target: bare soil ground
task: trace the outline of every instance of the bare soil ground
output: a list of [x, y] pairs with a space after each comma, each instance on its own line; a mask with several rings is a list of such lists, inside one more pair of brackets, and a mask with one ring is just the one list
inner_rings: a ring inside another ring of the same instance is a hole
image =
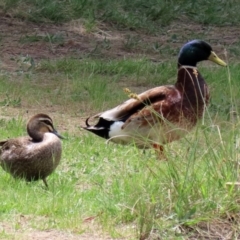
[[183, 44], [189, 40], [196, 38], [204, 39], [212, 44], [216, 52], [221, 56], [225, 48], [229, 49], [234, 47], [239, 44], [240, 28], [233, 26], [223, 27], [207, 26], [196, 24], [183, 19], [181, 22], [175, 22], [164, 28], [161, 27], [159, 31], [155, 36], [140, 32], [135, 32], [128, 30], [117, 30], [109, 25], [103, 24], [99, 24], [90, 33], [86, 30], [81, 20], [59, 25], [50, 24], [37, 24], [20, 20], [0, 12], [0, 23], [1, 69], [12, 71], [18, 68], [16, 60], [21, 56], [30, 56], [36, 61], [44, 59], [54, 59], [69, 56], [79, 58], [88, 55], [97, 57], [110, 59], [128, 57], [137, 58], [142, 55], [154, 61], [162, 61], [172, 56], [176, 57], [179, 49]]
[[94, 221], [90, 221], [87, 225], [86, 223], [81, 224], [82, 228], [82, 234], [73, 233], [73, 232], [55, 229], [43, 230], [37, 229], [31, 226], [32, 219], [39, 221], [39, 223], [44, 221], [43, 217], [36, 220], [36, 216], [30, 216], [20, 215], [15, 217], [18, 219], [17, 223], [17, 227], [9, 222], [0, 222], [0, 230], [6, 234], [1, 237], [0, 238], [1, 239], [27, 240], [80, 240], [96, 240], [94, 239], [101, 240], [110, 240], [111, 238], [105, 234], [100, 231]]
[[[220, 55], [224, 55], [224, 49], [231, 50], [227, 60], [237, 59], [237, 54], [234, 54], [234, 50], [239, 44], [240, 28], [233, 26], [225, 27], [205, 26], [189, 22], [186, 18], [179, 22], [175, 22], [168, 26], [159, 30], [160, 34], [155, 35], [149, 35], [142, 32], [133, 32], [129, 30], [116, 30], [112, 26], [104, 24], [99, 24], [94, 30], [89, 32], [85, 29], [82, 21], [73, 21], [69, 23], [59, 25], [49, 24], [38, 24], [22, 21], [4, 13], [0, 13], [0, 47], [1, 51], [0, 66], [0, 72], [15, 72], [19, 67], [19, 58], [22, 56], [30, 56], [37, 62], [43, 59], [54, 59], [68, 57], [80, 58], [87, 55], [96, 57], [113, 59], [127, 57], [136, 58], [143, 56], [157, 62], [166, 60], [169, 57], [176, 56], [179, 48], [187, 41], [194, 38], [200, 38], [209, 42], [214, 46], [214, 50]], [[218, 221], [207, 223], [203, 223], [193, 228], [182, 228], [181, 232], [190, 235], [184, 239], [240, 239], [240, 226], [234, 218], [229, 219]], [[54, 230], [44, 231], [33, 229], [26, 224], [26, 218], [20, 225], [20, 229], [16, 230], [12, 229], [8, 223], [0, 223], [0, 228], [7, 233], [11, 234], [12, 239], [108, 239], [112, 239], [106, 236], [101, 236], [99, 231], [95, 234], [91, 231], [80, 235], [62, 231]], [[19, 110], [8, 108], [8, 111], [0, 111], [1, 117], [10, 118], [17, 115], [27, 115], [24, 109]], [[61, 122], [60, 124], [68, 126], [74, 122], [76, 125], [79, 120], [76, 116], [70, 115], [65, 118], [69, 122]], [[57, 113], [57, 109], [50, 107], [46, 111], [54, 115], [53, 118], [61, 118], [61, 113]], [[153, 236], [148, 239], [161, 239], [161, 236]], [[38, 109], [39, 112], [46, 109]], [[36, 112], [36, 108], [31, 111]], [[240, 219], [238, 215], [236, 219]]]

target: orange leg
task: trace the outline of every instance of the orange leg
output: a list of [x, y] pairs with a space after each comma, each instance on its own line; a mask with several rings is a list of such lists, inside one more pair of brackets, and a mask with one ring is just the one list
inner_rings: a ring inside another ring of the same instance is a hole
[[154, 148], [158, 159], [161, 160], [166, 160], [166, 157], [164, 153], [164, 147], [162, 145], [154, 144], [153, 143], [153, 148]]

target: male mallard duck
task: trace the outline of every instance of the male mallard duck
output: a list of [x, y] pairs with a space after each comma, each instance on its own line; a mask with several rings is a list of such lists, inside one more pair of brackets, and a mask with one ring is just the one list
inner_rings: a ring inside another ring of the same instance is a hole
[[27, 131], [29, 136], [20, 137], [0, 142], [0, 164], [4, 170], [8, 172], [13, 176], [17, 178], [23, 178], [29, 181], [34, 181], [40, 179], [42, 179], [47, 188], [48, 186], [46, 177], [52, 173], [58, 165], [60, 161], [62, 149], [61, 142], [59, 138], [62, 138], [55, 129], [53, 125], [52, 119], [47, 115], [41, 113], [34, 116], [30, 119], [27, 125]]
[[163, 144], [169, 143], [182, 137], [195, 126], [197, 122], [203, 115], [205, 105], [208, 103], [209, 95], [208, 88], [206, 83], [196, 67], [197, 63], [204, 60], [209, 60], [225, 67], [226, 63], [219, 58], [213, 51], [209, 44], [200, 40], [194, 40], [185, 44], [180, 51], [178, 59], [178, 71], [177, 82], [173, 85], [169, 85], [156, 87], [137, 95], [118, 106], [92, 117], [99, 119], [97, 124], [93, 126], [89, 125], [89, 117], [86, 121], [86, 125], [85, 129], [99, 136], [110, 140], [115, 143], [126, 144], [133, 142], [140, 148], [146, 148], [153, 147], [161, 154], [163, 150]]

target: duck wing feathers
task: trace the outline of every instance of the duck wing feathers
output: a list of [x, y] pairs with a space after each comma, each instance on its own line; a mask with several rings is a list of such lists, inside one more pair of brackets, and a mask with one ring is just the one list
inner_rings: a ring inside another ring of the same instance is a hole
[[170, 85], [168, 86], [162, 86], [153, 88], [138, 95], [136, 95], [136, 99], [130, 99], [126, 101], [122, 104], [114, 108], [99, 114], [92, 117], [95, 118], [102, 118], [109, 121], [123, 121], [123, 122], [127, 121], [126, 123], [134, 118], [141, 116], [146, 116], [151, 114], [149, 107], [150, 106], [156, 111], [162, 107], [163, 105], [176, 103], [176, 102], [181, 100], [180, 94], [178, 90], [177, 90], [175, 86]]

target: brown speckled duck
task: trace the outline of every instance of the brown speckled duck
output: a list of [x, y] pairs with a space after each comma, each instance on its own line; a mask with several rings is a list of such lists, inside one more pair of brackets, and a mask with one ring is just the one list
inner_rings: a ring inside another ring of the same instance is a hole
[[[161, 158], [162, 155], [163, 145], [181, 138], [192, 129], [203, 115], [205, 106], [208, 102], [209, 96], [208, 86], [196, 67], [197, 63], [204, 60], [209, 60], [225, 67], [226, 63], [219, 58], [213, 51], [211, 46], [206, 42], [199, 40], [192, 40], [184, 45], [180, 51], [178, 59], [178, 67], [177, 80], [175, 85], [169, 85], [156, 87], [137, 95], [118, 106], [114, 108], [86, 119], [86, 124], [85, 129], [99, 136], [109, 140], [115, 143], [126, 144], [133, 143], [140, 148], [147, 148], [151, 147], [155, 148]], [[97, 125], [89, 125], [89, 118], [98, 118]]]
[[56, 168], [60, 162], [62, 149], [61, 142], [59, 138], [62, 138], [54, 128], [52, 119], [48, 115], [40, 113], [34, 116], [30, 119], [27, 125], [27, 131], [29, 136], [20, 137], [0, 142], [0, 164], [4, 170], [10, 173], [14, 177], [19, 178], [23, 178], [28, 181], [33, 181], [37, 180], [42, 179], [47, 188], [48, 186], [46, 177], [50, 175]]

